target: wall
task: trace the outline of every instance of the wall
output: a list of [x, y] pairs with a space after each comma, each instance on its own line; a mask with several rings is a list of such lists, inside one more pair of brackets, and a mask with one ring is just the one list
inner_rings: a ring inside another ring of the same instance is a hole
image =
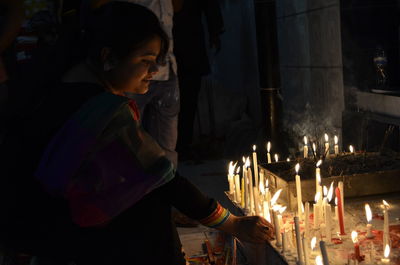
[[295, 133], [291, 136], [300, 138], [305, 135], [312, 135], [320, 137], [325, 131], [331, 134], [340, 134], [342, 123], [341, 115], [344, 108], [343, 74], [342, 65], [341, 35], [340, 24], [340, 5], [339, 0], [277, 0], [277, 14], [278, 36], [281, 71], [281, 85], [282, 89], [285, 125]]

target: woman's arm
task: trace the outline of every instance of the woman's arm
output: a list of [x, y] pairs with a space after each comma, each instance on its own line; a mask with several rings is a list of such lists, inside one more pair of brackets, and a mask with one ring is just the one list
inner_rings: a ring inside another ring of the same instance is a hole
[[215, 228], [233, 235], [244, 241], [255, 243], [261, 243], [273, 239], [273, 227], [263, 218], [258, 216], [240, 217], [233, 215], [226, 209], [221, 206], [218, 202], [213, 199], [209, 198], [203, 194], [192, 184], [186, 179], [178, 175], [172, 181], [163, 187], [165, 197], [169, 199], [172, 205], [189, 217], [197, 220], [204, 225]]

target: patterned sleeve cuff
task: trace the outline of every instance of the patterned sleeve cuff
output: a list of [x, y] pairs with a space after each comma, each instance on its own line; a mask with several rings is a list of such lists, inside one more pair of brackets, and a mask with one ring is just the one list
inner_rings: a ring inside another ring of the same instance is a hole
[[207, 217], [198, 221], [204, 225], [212, 228], [216, 228], [220, 226], [224, 223], [226, 222], [230, 215], [230, 212], [226, 209], [222, 207], [218, 202], [215, 210]]

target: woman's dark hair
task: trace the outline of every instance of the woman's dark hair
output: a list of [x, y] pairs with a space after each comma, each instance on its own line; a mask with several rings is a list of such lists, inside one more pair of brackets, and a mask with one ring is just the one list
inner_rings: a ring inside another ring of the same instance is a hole
[[161, 50], [157, 60], [161, 64], [165, 62], [165, 58], [169, 47], [169, 38], [163, 30], [157, 17], [154, 13], [145, 7], [132, 3], [115, 1], [104, 5], [93, 11], [93, 15], [90, 24], [86, 30], [87, 38], [89, 42], [89, 58], [95, 62], [100, 60], [100, 52], [102, 48], [109, 47], [113, 56], [119, 59], [127, 57], [134, 51], [156, 36], [160, 37], [161, 41]]

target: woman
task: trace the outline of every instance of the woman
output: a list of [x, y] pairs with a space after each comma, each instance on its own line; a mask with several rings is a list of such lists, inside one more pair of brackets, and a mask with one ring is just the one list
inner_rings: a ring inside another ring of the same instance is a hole
[[[17, 158], [27, 162], [21, 167], [8, 165], [13, 173], [26, 176], [32, 171], [48, 195], [38, 192], [31, 192], [28, 199], [19, 200], [29, 214], [30, 228], [33, 223], [36, 234], [35, 240], [29, 239], [27, 235], [33, 231], [19, 225], [18, 236], [9, 235], [13, 246], [18, 245], [20, 237], [24, 244], [25, 250], [57, 260], [72, 260], [77, 264], [185, 264], [176, 230], [171, 219], [171, 206], [175, 207], [190, 217], [199, 221], [203, 224], [232, 234], [243, 240], [258, 243], [272, 239], [271, 225], [261, 217], [237, 217], [231, 214], [216, 201], [205, 196], [184, 178], [176, 174], [170, 161], [165, 158], [163, 151], [140, 127], [138, 111], [134, 102], [125, 97], [125, 93], [146, 94], [151, 79], [168, 48], [168, 40], [155, 15], [144, 7], [124, 2], [112, 2], [97, 10], [95, 28], [90, 31], [92, 41], [89, 58], [66, 74], [63, 85], [53, 92], [26, 128], [20, 133], [31, 139], [22, 143], [25, 153]], [[30, 192], [35, 184], [33, 182], [24, 194]]]

